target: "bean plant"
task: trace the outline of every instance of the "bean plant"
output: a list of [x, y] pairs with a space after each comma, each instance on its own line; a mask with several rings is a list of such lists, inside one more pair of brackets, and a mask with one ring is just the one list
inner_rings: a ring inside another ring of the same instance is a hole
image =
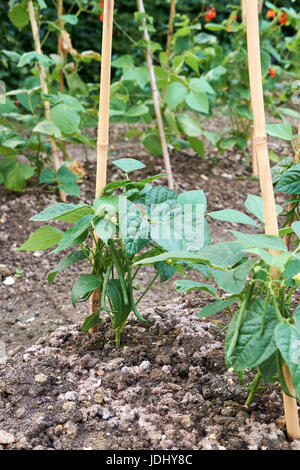
[[[128, 173], [145, 167], [142, 163], [133, 159], [125, 158], [112, 162], [126, 173], [126, 179], [109, 182], [102, 191], [102, 195], [94, 200], [93, 204], [70, 204], [60, 203], [52, 205], [30, 218], [35, 222], [56, 221], [71, 223], [71, 227], [63, 231], [52, 225], [44, 225], [37, 229], [18, 250], [38, 251], [56, 247], [50, 254], [54, 255], [66, 250], [69, 252], [48, 275], [49, 284], [53, 283], [57, 273], [79, 262], [89, 262], [92, 273], [80, 275], [72, 287], [71, 298], [73, 306], [88, 299], [94, 291], [101, 291], [99, 308], [85, 319], [82, 327], [83, 333], [100, 322], [103, 314], [109, 316], [115, 333], [115, 344], [120, 346], [120, 334], [126, 325], [131, 312], [142, 322], [146, 321], [137, 310], [137, 306], [159, 276], [161, 283], [171, 278], [178, 269], [182, 271], [182, 267], [174, 267], [163, 261], [153, 263], [154, 271], [153, 278], [135, 300], [134, 293], [141, 288], [134, 283], [142, 266], [134, 266], [145, 257], [156, 256], [166, 251], [170, 243], [184, 249], [197, 243], [196, 231], [188, 229], [178, 241], [170, 234], [163, 238], [160, 230], [163, 225], [169, 231], [169, 223], [185, 204], [194, 206], [203, 200], [203, 191], [189, 191], [178, 196], [175, 192], [163, 186], [150, 184], [160, 175], [136, 181], [129, 179]], [[206, 244], [209, 240], [209, 235], [206, 228]], [[197, 223], [195, 216], [190, 229]]]
[[[279, 380], [285, 393], [290, 395], [285, 382], [283, 372], [283, 363], [287, 363], [292, 375], [293, 383], [298, 399], [300, 396], [300, 308], [295, 303], [293, 295], [300, 285], [300, 221], [292, 222], [291, 229], [296, 237], [293, 250], [289, 251], [282, 238], [286, 232], [285, 228], [281, 229], [278, 237], [259, 233], [247, 233], [236, 230], [231, 230], [234, 240], [205, 246], [196, 252], [172, 251], [138, 261], [137, 265], [164, 261], [175, 267], [177, 263], [188, 262], [191, 268], [198, 267], [209, 278], [213, 278], [223, 295], [219, 296], [216, 288], [212, 285], [184, 279], [175, 281], [175, 286], [178, 291], [186, 293], [195, 290], [204, 290], [210, 292], [215, 298], [214, 302], [204, 307], [199, 313], [200, 320], [227, 310], [231, 318], [227, 331], [225, 345], [225, 359], [228, 369], [235, 370], [241, 378], [245, 372], [256, 371], [256, 375], [249, 388], [250, 392], [247, 402], [249, 406], [261, 381], [265, 385], [275, 380]], [[246, 225], [259, 229], [258, 224], [253, 218], [242, 212], [229, 209], [207, 213], [204, 217]], [[264, 224], [264, 215], [261, 197], [248, 194], [245, 206], [258, 220], [260, 224]], [[278, 204], [276, 208], [278, 214], [283, 210]], [[235, 305], [236, 314], [231, 310]]]

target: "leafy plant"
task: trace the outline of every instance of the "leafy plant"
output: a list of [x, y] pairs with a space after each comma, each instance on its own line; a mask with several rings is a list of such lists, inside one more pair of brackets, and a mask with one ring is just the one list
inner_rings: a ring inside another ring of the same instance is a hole
[[[285, 361], [291, 371], [293, 384], [298, 398], [300, 397], [300, 374], [299, 347], [300, 333], [299, 308], [293, 308], [292, 296], [300, 284], [300, 222], [293, 222], [290, 228], [296, 236], [296, 248], [289, 252], [281, 236], [285, 233], [285, 229], [281, 229], [279, 237], [257, 233], [253, 235], [231, 229], [236, 241], [216, 243], [202, 248], [195, 253], [184, 251], [172, 251], [141, 260], [136, 265], [168, 261], [171, 266], [176, 266], [179, 260], [185, 260], [192, 269], [195, 264], [207, 268], [207, 277], [213, 278], [220, 289], [224, 291], [226, 298], [219, 297], [214, 286], [192, 281], [176, 281], [175, 286], [181, 293], [196, 289], [208, 291], [215, 297], [216, 301], [199, 311], [199, 318], [205, 318], [227, 309], [231, 318], [226, 337], [225, 348], [225, 356], [227, 367], [233, 369], [239, 374], [249, 371], [257, 370], [257, 375], [250, 387], [250, 394], [246, 404], [249, 405], [261, 380], [264, 385], [274, 380], [279, 380], [284, 391], [289, 395], [285, 382], [282, 368]], [[226, 209], [220, 211], [204, 214], [208, 217], [246, 225], [257, 226], [256, 220], [241, 212]], [[245, 206], [260, 222], [264, 223], [262, 199], [249, 194]], [[231, 307], [234, 303], [238, 305], [236, 315], [232, 314]], [[274, 269], [280, 273], [275, 280]], [[277, 212], [282, 209], [277, 205]]]
[[[143, 167], [142, 163], [134, 159], [126, 158], [112, 162], [126, 173], [126, 179], [111, 182], [106, 185], [101, 196], [95, 199], [93, 205], [83, 204], [67, 204], [61, 203], [50, 206], [31, 218], [32, 221], [42, 222], [49, 221], [59, 221], [71, 223], [71, 227], [63, 232], [53, 225], [44, 225], [37, 229], [18, 250], [38, 251], [56, 247], [50, 254], [54, 254], [73, 248], [48, 275], [48, 281], [52, 284], [57, 273], [78, 262], [87, 261], [91, 267], [91, 274], [82, 274], [73, 285], [71, 297], [74, 308], [78, 302], [86, 301], [96, 289], [101, 290], [101, 299], [98, 311], [87, 317], [82, 327], [83, 333], [101, 321], [99, 314], [107, 314], [111, 320], [115, 335], [115, 344], [120, 345], [120, 334], [126, 325], [128, 317], [131, 312], [141, 321], [146, 321], [138, 312], [137, 306], [159, 276], [162, 283], [171, 278], [177, 269], [182, 270], [179, 264], [176, 268], [164, 261], [152, 263], [156, 271], [153, 278], [135, 302], [134, 291], [140, 288], [133, 283], [141, 267], [133, 265], [151, 255], [158, 255], [173, 247], [196, 250], [209, 242], [208, 226], [205, 227], [206, 239], [201, 241], [192, 228], [196, 226], [203, 214], [205, 199], [202, 191], [190, 191], [179, 195], [173, 191], [161, 186], [152, 186], [151, 182], [158, 177], [151, 177], [137, 181], [130, 180], [128, 174]], [[184, 203], [195, 209], [198, 203], [202, 209], [202, 213], [192, 212], [191, 227], [177, 240], [179, 223]]]

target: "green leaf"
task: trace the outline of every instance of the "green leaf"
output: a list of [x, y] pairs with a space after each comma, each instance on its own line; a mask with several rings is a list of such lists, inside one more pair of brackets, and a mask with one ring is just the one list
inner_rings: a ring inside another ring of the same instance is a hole
[[115, 329], [121, 328], [131, 312], [132, 306], [130, 302], [125, 306], [122, 290], [121, 284], [119, 279], [111, 279], [108, 284], [108, 295], [112, 305], [114, 317], [113, 325]]
[[265, 361], [259, 365], [259, 369], [262, 375], [263, 386], [264, 385], [265, 387], [268, 383], [272, 382], [273, 377], [275, 376], [277, 371], [276, 360], [276, 353], [272, 355]]
[[68, 135], [72, 134], [76, 132], [79, 126], [80, 122], [80, 117], [78, 113], [74, 109], [74, 108], [63, 103], [59, 103], [50, 110], [51, 119], [54, 123], [60, 130], [64, 134]]
[[142, 136], [142, 142], [145, 147], [150, 153], [151, 155], [156, 156], [162, 155], [162, 150], [161, 143], [160, 139], [158, 135], [154, 133], [149, 133]]
[[300, 260], [292, 260], [287, 264], [286, 268], [283, 273], [283, 277], [289, 282], [291, 286], [296, 287], [296, 284], [293, 278], [295, 276], [300, 272]]
[[177, 121], [180, 128], [184, 134], [190, 137], [198, 137], [202, 134], [202, 130], [200, 124], [194, 117], [190, 115], [185, 113], [186, 114], [181, 114], [177, 116]]
[[225, 300], [218, 300], [214, 302], [211, 304], [207, 305], [202, 309], [200, 311], [198, 315], [199, 318], [205, 318], [207, 317], [218, 313], [221, 312], [229, 307], [233, 304], [239, 301], [239, 298], [235, 296], [231, 296]]
[[10, 190], [19, 191], [23, 191], [26, 186], [26, 179], [30, 178], [35, 172], [34, 168], [24, 163], [16, 162], [6, 173], [4, 177], [5, 187]]
[[97, 277], [96, 275], [88, 274], [84, 274], [79, 277], [74, 284], [72, 289], [71, 296], [71, 300], [74, 307], [76, 308], [76, 303], [101, 286], [102, 282], [101, 278]]
[[150, 228], [148, 223], [145, 219], [143, 215], [138, 206], [130, 202], [129, 200], [122, 198], [120, 201], [120, 215], [119, 220], [120, 232], [125, 244], [125, 250], [128, 255], [134, 255], [148, 244], [150, 240]]
[[42, 185], [42, 183], [48, 184], [55, 183], [56, 180], [54, 172], [51, 168], [44, 168], [41, 173], [40, 176], [39, 181]]
[[278, 124], [267, 124], [266, 128], [268, 135], [278, 138], [283, 139], [288, 141], [292, 141], [293, 137], [293, 131], [292, 127], [290, 123], [286, 121], [286, 122]]
[[299, 239], [300, 239], [300, 221], [295, 221], [297, 222], [293, 222], [291, 226], [293, 230], [296, 234]]
[[275, 266], [279, 269], [280, 272], [283, 272], [286, 264], [292, 255], [288, 254], [283, 254], [279, 255], [271, 253], [268, 251], [264, 249], [260, 248], [255, 248], [251, 249], [246, 249], [247, 252], [255, 254], [261, 258], [266, 264], [270, 266], [270, 267]]
[[188, 280], [176, 280], [174, 283], [175, 288], [180, 292], [186, 293], [195, 290], [203, 290], [210, 293], [216, 296], [217, 290], [215, 287], [208, 285], [204, 283]]
[[73, 24], [71, 25], [76, 25], [78, 22], [78, 17], [76, 15], [68, 14], [63, 14], [65, 15], [61, 15], [61, 19], [66, 23]]
[[135, 66], [134, 65], [133, 59], [131, 55], [127, 54], [117, 58], [116, 60], [112, 61], [112, 67], [121, 68], [125, 71]]
[[204, 152], [205, 148], [204, 143], [203, 141], [195, 137], [188, 137], [188, 139], [187, 139], [192, 149], [202, 158], [204, 158]]
[[243, 289], [245, 285], [249, 272], [257, 261], [250, 259], [233, 269], [229, 270], [224, 270], [220, 271], [216, 270], [210, 271], [210, 273], [215, 279], [219, 287], [225, 291], [231, 294], [239, 294]]
[[295, 326], [299, 332], [300, 330], [300, 305], [298, 305], [294, 311], [293, 315], [294, 323], [295, 321]]
[[47, 67], [53, 65], [53, 61], [47, 56], [43, 54], [38, 53], [34, 51], [32, 51], [23, 54], [20, 59], [17, 66], [19, 67], [23, 67], [25, 65], [29, 65], [32, 61], [36, 61], [40, 63], [42, 66]]
[[176, 252], [172, 251], [153, 257], [144, 259], [134, 264], [152, 264], [161, 261], [171, 260], [171, 262], [178, 260], [192, 261], [196, 263], [209, 264], [214, 267], [219, 267], [224, 268], [231, 267], [240, 261], [244, 256], [241, 245], [236, 242], [221, 242], [213, 245], [204, 247], [196, 253], [185, 251]]
[[138, 117], [146, 114], [149, 112], [149, 108], [145, 105], [141, 104], [141, 105], [134, 106], [129, 109], [125, 114], [126, 117]]
[[[245, 203], [245, 207], [262, 222], [265, 223], [264, 213], [263, 202], [261, 197], [251, 194], [247, 194], [247, 199]], [[278, 215], [283, 211], [282, 207], [276, 204], [276, 214]]]
[[175, 109], [179, 104], [183, 102], [188, 92], [188, 90], [185, 85], [184, 85], [180, 82], [172, 82], [172, 83], [168, 85], [166, 89], [165, 98], [168, 108], [171, 110]]
[[33, 132], [37, 132], [40, 133], [57, 138], [61, 138], [62, 135], [60, 130], [55, 124], [52, 120], [43, 120], [45, 121], [41, 121], [33, 128]]
[[257, 227], [257, 224], [250, 217], [243, 213], [239, 211], [230, 209], [223, 209], [225, 210], [216, 211], [208, 213], [207, 215], [217, 220], [249, 225], [251, 225]]
[[95, 212], [94, 208], [88, 205], [82, 204], [73, 204], [60, 203], [51, 205], [39, 213], [33, 216], [28, 220], [33, 221], [37, 221], [60, 220], [66, 222], [76, 223], [80, 219], [85, 215], [94, 214]]
[[51, 285], [52, 284], [58, 272], [67, 268], [71, 266], [77, 262], [83, 260], [87, 258], [87, 255], [81, 250], [75, 250], [62, 259], [56, 266], [54, 269], [49, 272], [48, 277], [48, 281]]
[[205, 79], [201, 78], [192, 78], [190, 81], [190, 87], [193, 92], [196, 93], [204, 92], [207, 93], [214, 95], [216, 94], [214, 90], [211, 86]]
[[95, 230], [98, 237], [107, 245], [109, 239], [111, 239], [113, 234], [116, 232], [116, 226], [110, 222], [111, 221], [105, 219], [101, 219], [95, 223]]
[[262, 76], [264, 77], [268, 72], [268, 71], [271, 67], [271, 56], [266, 51], [262, 50], [261, 53], [261, 64]]
[[29, 16], [26, 4], [24, 3], [19, 3], [9, 10], [8, 15], [10, 20], [19, 30], [20, 32], [29, 22]]
[[207, 205], [207, 202], [205, 194], [203, 190], [191, 190], [180, 194], [178, 197], [178, 201], [181, 206], [184, 207], [184, 205], [196, 205], [201, 206], [201, 213], [205, 213]]
[[57, 177], [60, 183], [73, 183], [77, 181], [78, 177], [78, 176], [73, 173], [70, 169], [65, 166], [61, 166], [58, 170], [57, 175]]
[[68, 194], [78, 197], [79, 197], [80, 193], [80, 187], [75, 183], [64, 183], [59, 185], [58, 184], [58, 189], [63, 191], [67, 193]]
[[240, 232], [234, 230], [230, 230], [237, 239], [240, 244], [244, 245], [246, 249], [257, 248], [262, 248], [286, 252], [287, 248], [283, 240], [277, 236], [260, 234], [248, 234]]
[[207, 96], [206, 93], [202, 92], [198, 92], [198, 93], [191, 92], [185, 97], [185, 101], [188, 106], [192, 109], [203, 114], [208, 114], [209, 112], [209, 101]]
[[277, 192], [283, 192], [289, 194], [300, 194], [300, 164], [298, 164], [293, 166], [284, 173], [283, 174], [280, 178], [277, 184], [276, 189]]
[[298, 399], [300, 398], [300, 332], [296, 327], [283, 323], [277, 325], [275, 332], [275, 338], [277, 346], [279, 350], [291, 373], [292, 378], [292, 382]]
[[177, 271], [176, 268], [169, 264], [164, 262], [158, 262], [157, 264], [156, 262], [155, 268], [159, 274], [161, 283], [162, 282], [164, 282], [170, 279], [173, 275]]
[[274, 310], [268, 305], [266, 309], [265, 322], [263, 331], [261, 334], [262, 321], [264, 306], [264, 300], [260, 299], [255, 299], [250, 302], [246, 308], [244, 318], [239, 333], [237, 343], [230, 358], [227, 358], [236, 371], [252, 368], [259, 365], [268, 359], [276, 350], [276, 345], [274, 335], [274, 331], [278, 323]]
[[114, 160], [112, 163], [126, 173], [144, 168], [145, 166], [143, 163], [138, 160], [131, 158], [120, 158], [122, 159]]
[[86, 333], [93, 327], [102, 322], [101, 318], [99, 317], [99, 313], [97, 312], [94, 313], [85, 318], [84, 322], [81, 328], [82, 333]]
[[21, 247], [17, 248], [18, 251], [24, 251], [22, 250], [33, 251], [39, 251], [47, 249], [52, 247], [59, 243], [63, 235], [62, 231], [54, 227], [45, 225], [41, 227], [35, 231]]

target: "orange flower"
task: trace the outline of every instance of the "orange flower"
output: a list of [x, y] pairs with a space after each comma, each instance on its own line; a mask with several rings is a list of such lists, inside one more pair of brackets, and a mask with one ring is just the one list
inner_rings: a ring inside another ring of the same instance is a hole
[[275, 78], [276, 72], [274, 69], [270, 69], [268, 72], [271, 78]]
[[216, 14], [216, 9], [215, 7], [211, 7], [211, 9], [206, 9], [208, 10], [205, 16], [205, 20], [208, 22], [215, 18], [217, 13]]
[[[102, 10], [104, 9], [104, 1], [102, 1], [104, 0], [100, 1], [99, 5]], [[103, 12], [102, 12], [99, 17], [99, 21], [102, 22], [103, 22]]]
[[231, 30], [231, 29], [230, 25], [227, 25], [227, 32], [230, 32]]
[[278, 20], [281, 25], [286, 25], [286, 24], [288, 21], [287, 15], [284, 11], [283, 13], [281, 13], [279, 20]]
[[276, 16], [277, 12], [274, 10], [268, 10], [267, 13], [267, 18], [274, 18]]

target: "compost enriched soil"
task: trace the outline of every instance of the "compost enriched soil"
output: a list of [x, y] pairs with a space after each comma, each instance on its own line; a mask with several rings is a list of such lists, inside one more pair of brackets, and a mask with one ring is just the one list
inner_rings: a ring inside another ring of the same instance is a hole
[[[285, 434], [281, 393], [277, 383], [260, 390], [249, 410], [244, 405], [248, 392], [235, 375], [226, 370], [223, 354], [224, 333], [219, 323], [228, 324], [228, 317], [212, 317], [210, 322], [199, 322], [197, 312], [213, 300], [207, 292], [179, 295], [173, 286], [174, 279], [181, 279], [180, 274], [166, 283], [157, 283], [141, 303], [141, 312], [149, 321], [143, 325], [132, 317], [122, 335], [120, 349], [110, 343], [112, 333], [108, 320], [103, 320], [99, 332], [91, 336], [81, 334], [80, 327], [88, 311], [88, 303], [81, 304], [75, 309], [71, 306], [70, 295], [73, 282], [81, 274], [89, 272], [89, 267], [76, 265], [58, 275], [52, 287], [47, 282], [47, 274], [63, 256], [51, 257], [46, 254], [15, 251], [40, 224], [29, 222], [31, 216], [59, 200], [50, 187], [39, 187], [33, 180], [22, 194], [8, 192], [0, 187], [1, 206], [0, 219], [0, 317], [1, 322], [0, 341], [1, 352], [0, 375], [0, 449], [132, 449], [207, 449], [211, 450], [266, 449], [300, 449], [300, 442], [288, 443]], [[251, 178], [250, 168], [240, 164], [241, 155], [233, 151], [222, 156], [208, 147], [204, 161], [192, 154], [175, 153], [171, 156], [177, 192], [202, 188], [208, 197], [208, 211], [229, 208], [243, 210], [247, 193], [259, 194], [258, 181]], [[147, 165], [146, 169], [135, 173], [137, 178], [152, 175], [163, 171], [160, 159], [153, 162], [137, 141], [125, 141], [125, 126], [112, 126], [113, 151], [108, 163], [108, 180], [122, 179], [122, 173], [110, 162], [116, 158], [137, 156]], [[95, 151], [90, 151], [86, 160], [83, 151], [71, 147], [68, 152], [85, 166], [86, 175], [82, 180], [80, 202], [91, 203], [94, 197], [95, 177]], [[228, 229], [242, 227], [215, 221], [211, 225], [213, 242], [231, 239]], [[153, 274], [152, 268], [147, 268], [137, 281], [145, 286]], [[278, 154], [290, 155], [290, 148], [275, 148]], [[195, 280], [204, 280], [199, 273], [193, 275]], [[246, 376], [246, 385], [253, 377]], [[163, 177], [159, 184], [167, 184]], [[69, 202], [79, 202], [71, 197]]]

